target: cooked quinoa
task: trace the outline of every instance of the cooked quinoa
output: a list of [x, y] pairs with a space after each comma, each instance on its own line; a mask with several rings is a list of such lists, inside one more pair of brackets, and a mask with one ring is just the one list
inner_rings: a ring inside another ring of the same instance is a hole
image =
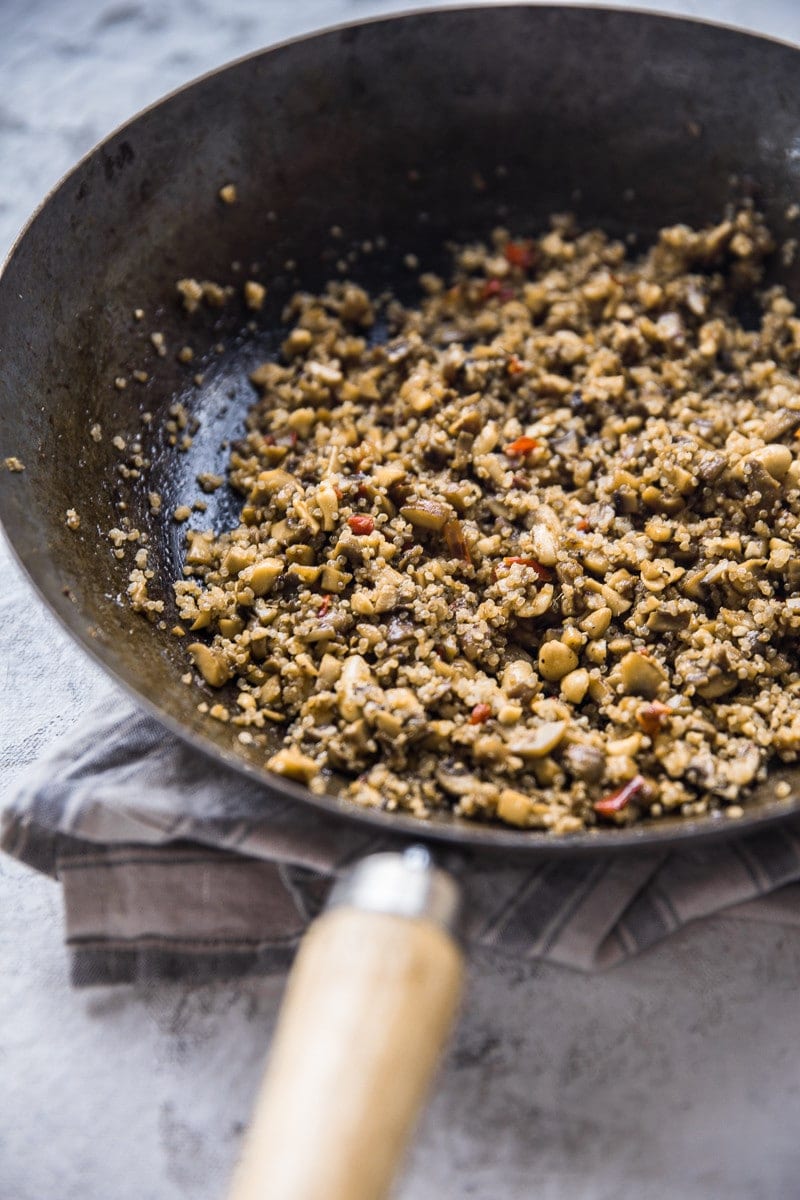
[[[241, 741], [266, 745], [265, 729], [279, 728], [285, 745], [266, 765], [322, 792], [329, 771], [346, 776], [345, 795], [358, 804], [427, 815], [438, 809], [562, 833], [610, 822], [726, 809], [733, 817], [771, 764], [796, 760], [800, 746], [800, 676], [795, 661], [800, 622], [800, 381], [800, 321], [782, 289], [760, 290], [763, 260], [775, 247], [760, 217], [746, 207], [712, 228], [664, 228], [647, 254], [633, 258], [624, 244], [559, 216], [539, 239], [513, 241], [505, 230], [455, 251], [450, 279], [424, 273], [416, 306], [335, 281], [321, 295], [295, 294], [286, 314], [290, 329], [278, 361], [264, 363], [251, 377], [261, 396], [248, 415], [246, 437], [230, 452], [229, 482], [243, 497], [239, 526], [227, 533], [189, 531], [185, 571], [174, 590], [194, 665], [206, 684], [225, 690], [200, 708], [236, 727]], [[212, 285], [177, 285], [188, 308]]]

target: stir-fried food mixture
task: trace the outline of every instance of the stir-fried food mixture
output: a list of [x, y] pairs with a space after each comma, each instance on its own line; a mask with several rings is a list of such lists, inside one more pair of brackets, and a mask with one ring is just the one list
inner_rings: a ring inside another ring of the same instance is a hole
[[226, 689], [202, 705], [257, 745], [277, 725], [285, 739], [268, 767], [322, 792], [330, 771], [350, 780], [344, 794], [359, 804], [426, 815], [437, 810], [562, 833], [671, 814], [740, 813], [748, 793], [774, 763], [795, 761], [800, 747], [800, 442], [800, 318], [781, 288], [762, 289], [762, 267], [774, 244], [759, 216], [747, 207], [712, 228], [665, 227], [647, 253], [633, 257], [625, 244], [557, 217], [543, 237], [520, 241], [497, 229], [488, 242], [455, 249], [451, 276], [420, 275], [420, 300], [412, 306], [335, 281], [321, 295], [295, 294], [281, 354], [251, 376], [260, 395], [247, 419], [247, 436], [230, 452], [230, 484], [242, 497], [240, 524], [230, 532], [189, 532], [185, 571], [174, 588], [193, 663], [207, 685]]

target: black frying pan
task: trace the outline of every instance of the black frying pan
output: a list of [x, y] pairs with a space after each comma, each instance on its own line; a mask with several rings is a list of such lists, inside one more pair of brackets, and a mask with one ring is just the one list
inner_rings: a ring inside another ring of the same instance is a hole
[[[336, 274], [336, 261], [365, 239], [386, 238], [386, 251], [360, 257], [348, 273], [373, 287], [410, 280], [401, 260], [410, 250], [435, 267], [446, 239], [481, 235], [499, 219], [520, 234], [539, 228], [550, 212], [571, 208], [581, 221], [647, 237], [664, 223], [713, 219], [737, 190], [753, 188], [777, 235], [790, 235], [785, 207], [800, 196], [800, 55], [788, 46], [714, 26], [645, 14], [568, 7], [491, 7], [415, 14], [338, 29], [262, 52], [208, 75], [147, 110], [89, 154], [48, 198], [15, 245], [0, 281], [0, 404], [3, 455], [16, 454], [27, 466], [22, 476], [0, 471], [0, 515], [15, 552], [47, 603], [82, 645], [168, 725], [199, 748], [263, 782], [266, 788], [391, 831], [420, 835], [420, 822], [410, 817], [363, 811], [266, 773], [263, 751], [238, 744], [227, 727], [196, 712], [197, 694], [178, 680], [187, 665], [183, 647], [118, 603], [130, 566], [116, 562], [99, 533], [118, 523], [118, 499], [152, 540], [151, 563], [164, 581], [178, 576], [186, 527], [149, 513], [147, 490], [162, 492], [165, 512], [197, 494], [196, 473], [225, 468], [221, 439], [238, 434], [252, 391], [247, 371], [276, 347], [283, 301], [297, 285], [313, 288]], [[543, 852], [659, 845], [713, 834], [727, 823], [714, 818], [668, 820], [565, 837], [479, 825], [441, 815], [424, 824], [425, 837], [507, 851]], [[175, 280], [184, 275], [235, 281], [234, 260], [271, 282], [259, 335], [241, 334], [248, 314], [234, 305], [215, 321], [200, 313], [188, 320], [176, 303]], [[144, 433], [138, 413], [152, 411], [157, 431], [175, 398], [203, 419], [189, 454], [175, 454], [159, 435], [146, 441], [153, 467], [132, 485], [121, 480], [109, 435]], [[771, 784], [749, 807], [737, 830], [784, 815], [799, 802], [776, 802]], [[173, 352], [187, 341], [206, 351], [220, 339], [226, 350], [195, 362], [206, 383], [197, 389]], [[238, 500], [222, 488], [192, 524], [234, 522]], [[152, 379], [117, 391], [113, 379], [145, 366]], [[148, 340], [151, 330], [163, 331], [171, 353], [159, 360]], [[775, 276], [798, 288], [800, 267], [775, 264]], [[229, 208], [218, 200], [218, 187], [233, 180], [239, 203]], [[64, 513], [73, 506], [83, 518], [78, 534], [65, 528]], [[107, 434], [101, 445], [91, 441], [88, 428], [98, 420]]]
[[[263, 752], [234, 741], [229, 728], [197, 714], [197, 692], [180, 684], [185, 652], [174, 638], [135, 616], [119, 601], [130, 565], [116, 562], [101, 532], [116, 524], [120, 499], [137, 526], [150, 534], [151, 563], [164, 581], [179, 576], [185, 527], [150, 515], [146, 492], [162, 492], [165, 512], [196, 494], [195, 474], [225, 468], [221, 441], [238, 433], [252, 393], [247, 372], [278, 344], [282, 303], [298, 285], [313, 289], [335, 274], [337, 261], [365, 240], [385, 239], [386, 251], [357, 257], [348, 273], [372, 288], [409, 278], [401, 260], [410, 250], [435, 269], [445, 240], [483, 235], [499, 219], [520, 235], [535, 231], [553, 210], [572, 209], [581, 221], [646, 239], [665, 223], [713, 220], [732, 196], [752, 191], [779, 238], [794, 233], [785, 209], [800, 198], [800, 53], [790, 46], [710, 25], [626, 11], [495, 6], [427, 12], [337, 29], [259, 53], [202, 78], [140, 115], [94, 150], [52, 193], [13, 248], [0, 282], [0, 456], [17, 455], [27, 467], [19, 476], [0, 471], [0, 514], [15, 552], [42, 596], [74, 637], [168, 726], [210, 755], [262, 781], [267, 789], [383, 829], [484, 849], [535, 854], [659, 846], [705, 837], [732, 825], [714, 818], [665, 821], [562, 838], [438, 817], [428, 822], [357, 809], [266, 773]], [[253, 273], [270, 282], [269, 296], [255, 335], [244, 331], [248, 314], [233, 304], [216, 317], [198, 313], [188, 321], [176, 304], [175, 280], [185, 275], [231, 282]], [[138, 481], [121, 480], [110, 435], [143, 432], [139, 414], [150, 411], [156, 432], [176, 399], [202, 419], [190, 452], [177, 455], [158, 432], [145, 442], [153, 464]], [[800, 800], [775, 801], [774, 780], [752, 800], [736, 832], [796, 812]], [[223, 487], [196, 524], [234, 522], [238, 501]], [[205, 352], [195, 362], [206, 381], [197, 389], [171, 352], [188, 341]], [[800, 292], [800, 266], [774, 263], [774, 277]], [[151, 379], [118, 391], [113, 379], [145, 366]], [[150, 331], [161, 330], [171, 353], [160, 360], [149, 343]], [[239, 203], [223, 206], [217, 190], [233, 180]], [[74, 507], [82, 517], [80, 532], [65, 528], [65, 511]], [[106, 438], [95, 445], [88, 430], [100, 421]]]

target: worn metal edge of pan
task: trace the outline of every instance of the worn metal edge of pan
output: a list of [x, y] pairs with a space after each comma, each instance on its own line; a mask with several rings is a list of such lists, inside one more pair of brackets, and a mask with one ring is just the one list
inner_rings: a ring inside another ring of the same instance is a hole
[[[800, 795], [760, 807], [732, 822], [721, 813], [695, 819], [668, 818], [620, 829], [601, 829], [566, 835], [520, 830], [458, 818], [432, 823], [406, 815], [363, 808], [327, 794], [316, 795], [298, 783], [277, 776], [224, 749], [198, 731], [190, 729], [124, 678], [103, 646], [92, 639], [76, 610], [73, 622], [55, 606], [26, 565], [11, 528], [0, 516], [0, 523], [15, 562], [50, 613], [77, 644], [141, 707], [171, 732], [210, 759], [261, 785], [269, 795], [292, 798], [331, 818], [371, 829], [386, 839], [435, 841], [445, 847], [508, 857], [591, 855], [610, 852], [663, 851], [691, 842], [721, 840], [765, 828], [800, 812]], [[578, 4], [528, 4], [504, 0], [491, 4], [448, 4], [431, 8], [409, 8], [381, 16], [341, 22], [277, 42], [235, 58], [196, 77], [149, 104], [114, 129], [89, 150], [52, 186], [18, 233], [0, 268], [0, 285], [21, 244], [49, 203], [92, 158], [146, 115], [204, 81], [287, 47], [348, 29], [389, 24], [408, 18], [445, 13], [476, 12], [490, 13], [502, 9], [529, 8], [552, 12], [565, 9], [595, 14], [614, 13], [696, 27], [709, 27], [751, 40], [769, 43], [800, 53], [796, 43], [721, 22], [646, 9]]]

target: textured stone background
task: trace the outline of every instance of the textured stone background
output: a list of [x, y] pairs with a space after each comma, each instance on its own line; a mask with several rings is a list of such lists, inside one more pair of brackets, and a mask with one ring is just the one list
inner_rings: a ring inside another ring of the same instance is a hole
[[[718, 918], [687, 930], [666, 945], [607, 976], [585, 977], [552, 967], [487, 958], [473, 962], [465, 1013], [397, 1198], [407, 1200], [751, 1200], [786, 1200], [799, 1194], [797, 1012], [800, 935], [783, 930]], [[167, 986], [74, 993], [67, 984], [58, 888], [5, 860], [0, 862], [0, 1199], [17, 1200], [208, 1200], [221, 1196], [258, 1079], [283, 984], [281, 979], [201, 987]], [[139, 108], [210, 67], [274, 40], [326, 24], [405, 7], [373, 0], [140, 0], [0, 0], [0, 250], [5, 251], [31, 209], [79, 155]], [[0, 541], [0, 786], [8, 788], [16, 772], [112, 685], [73, 648], [28, 591]], [[800, 41], [800, 7], [795, 0], [690, 0], [639, 6], [694, 13]]]

